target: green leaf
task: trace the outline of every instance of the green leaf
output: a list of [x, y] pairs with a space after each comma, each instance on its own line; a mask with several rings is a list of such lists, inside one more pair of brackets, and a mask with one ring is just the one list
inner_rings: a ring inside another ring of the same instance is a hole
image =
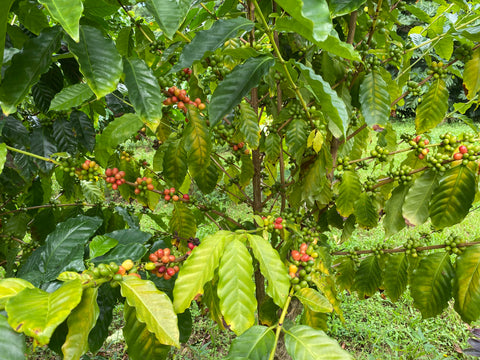
[[82, 0], [39, 0], [39, 2], [45, 6], [51, 15], [53, 19], [60, 23], [64, 30], [77, 42], [80, 40], [79, 35], [79, 25], [80, 19], [82, 15], [83, 9], [83, 5]]
[[348, 217], [354, 213], [354, 204], [359, 197], [362, 191], [362, 187], [361, 183], [357, 173], [349, 170], [344, 172], [339, 189], [339, 195], [337, 199], [336, 206], [337, 210], [342, 217]]
[[65, 343], [62, 345], [63, 358], [67, 360], [69, 359], [73, 360], [79, 358], [88, 351], [88, 335], [95, 325], [96, 322], [99, 315], [99, 308], [97, 302], [98, 288], [86, 288], [83, 292], [80, 304], [75, 308], [67, 319], [68, 331]]
[[360, 299], [371, 296], [377, 292], [382, 283], [382, 271], [379, 265], [378, 259], [375, 255], [371, 255], [363, 259], [355, 275], [355, 280], [353, 285], [353, 289], [356, 290]]
[[269, 56], [259, 56], [259, 57], [247, 59], [244, 63], [237, 66], [233, 69], [217, 87], [212, 95], [209, 109], [210, 119], [210, 126], [214, 126], [242, 100], [253, 87], [257, 86], [262, 77], [267, 73], [270, 68], [274, 63], [274, 59]]
[[197, 229], [195, 217], [192, 210], [186, 205], [181, 202], [177, 202], [174, 206], [174, 210], [173, 211], [170, 219], [169, 226], [171, 233], [176, 234], [183, 239], [187, 239], [191, 237], [195, 237], [196, 231]]
[[101, 347], [109, 334], [109, 327], [112, 321], [113, 315], [113, 308], [117, 305], [119, 296], [118, 293], [118, 288], [112, 288], [107, 282], [99, 287], [98, 292], [97, 301], [99, 308], [99, 315], [95, 327], [90, 331], [89, 338], [89, 347], [91, 352], [96, 353]]
[[[211, 161], [207, 168], [199, 169], [198, 170], [193, 177], [198, 187], [204, 194], [208, 194], [212, 192], [215, 188], [219, 177], [219, 173], [217, 167], [213, 161]], [[243, 166], [243, 161], [242, 164]]]
[[38, 4], [37, 2], [29, 1], [19, 1], [17, 10], [16, 8], [16, 13], [18, 16], [19, 21], [22, 25], [24, 27], [36, 35], [39, 35], [41, 31], [49, 27], [49, 21], [46, 15]]
[[455, 300], [455, 309], [460, 315], [463, 321], [470, 323], [476, 320], [480, 315], [480, 245], [476, 245], [467, 248], [457, 259], [455, 266], [456, 275], [455, 275], [453, 292]]
[[307, 88], [315, 98], [317, 102], [321, 105], [323, 111], [332, 121], [335, 125], [335, 129], [331, 129], [334, 134], [334, 136], [339, 137], [345, 134], [349, 120], [349, 115], [345, 103], [331, 87], [329, 83], [324, 80], [321, 76], [317, 74], [310, 68], [298, 62], [297, 65], [305, 79]]
[[[162, 103], [163, 99], [158, 82], [152, 71], [143, 60], [136, 58], [131, 59], [124, 59], [123, 69], [125, 74], [125, 84], [129, 91], [129, 97], [135, 110], [140, 116], [143, 122], [155, 133], [162, 120]], [[163, 141], [166, 139], [159, 139]]]
[[122, 60], [112, 40], [105, 38], [101, 30], [90, 26], [82, 25], [80, 28], [80, 41], [77, 43], [71, 39], [67, 39], [69, 50], [72, 52], [79, 64], [81, 73], [85, 76], [87, 83], [98, 99], [116, 90], [117, 84], [122, 73]]
[[472, 100], [476, 95], [480, 89], [480, 49], [477, 48], [473, 53], [472, 57], [465, 65], [463, 75], [463, 84], [467, 91], [467, 99]]
[[377, 226], [379, 216], [377, 210], [373, 201], [371, 197], [366, 192], [362, 192], [357, 200], [354, 205], [355, 209], [354, 210], [354, 214], [356, 218], [357, 222], [361, 227], [369, 229]]
[[359, 99], [361, 106], [361, 110], [367, 124], [370, 126], [377, 124], [383, 125], [387, 123], [390, 115], [390, 97], [387, 84], [378, 72], [373, 71], [365, 76], [360, 86], [360, 92]]
[[249, 31], [253, 28], [253, 22], [243, 17], [237, 17], [232, 19], [221, 19], [214, 22], [211, 28], [207, 30], [199, 31], [190, 43], [186, 45], [180, 55], [178, 63], [172, 67], [171, 72], [177, 72], [184, 68], [189, 68], [196, 61], [201, 59], [208, 52], [214, 52], [215, 50], [224, 46], [225, 41], [236, 37], [240, 31], [244, 32]]
[[[328, 36], [324, 41], [318, 42], [316, 43], [318, 47], [327, 51], [332, 54], [336, 55], [349, 60], [357, 61], [361, 61], [361, 55], [356, 51], [352, 45], [347, 43], [340, 40], [338, 35], [336, 31], [332, 30]], [[362, 0], [360, 1], [366, 1]]]
[[448, 35], [447, 36], [441, 37], [438, 41], [434, 46], [435, 52], [442, 58], [448, 61], [451, 57], [453, 52], [453, 37]]
[[176, 1], [166, 0], [147, 0], [146, 5], [148, 10], [155, 18], [159, 27], [166, 36], [170, 39], [172, 39], [184, 20], [192, 3], [192, 0], [180, 0]]
[[4, 166], [4, 165], [6, 161], [7, 151], [6, 145], [5, 143], [1, 143], [0, 146], [0, 174], [2, 173]]
[[122, 296], [124, 296], [128, 305], [135, 308], [137, 318], [140, 322], [145, 323], [148, 331], [155, 334], [160, 343], [179, 347], [179, 332], [177, 324], [177, 316], [174, 310], [171, 302], [168, 296], [156, 288], [153, 282], [132, 276], [126, 276], [120, 283]]
[[84, 270], [83, 258], [84, 246], [90, 238], [100, 226], [103, 221], [98, 218], [89, 217], [83, 216], [73, 217], [62, 223], [58, 224], [54, 232], [50, 233], [47, 237], [44, 245], [36, 249], [19, 271], [18, 276], [29, 281], [36, 286], [56, 279], [61, 272], [69, 270], [80, 271]]
[[200, 245], [194, 248], [191, 254], [185, 262], [178, 275], [173, 292], [174, 306], [176, 313], [181, 313], [185, 311], [197, 294], [202, 294], [204, 285], [213, 278], [215, 269], [219, 266], [220, 258], [223, 253], [227, 238], [232, 234], [227, 231], [220, 231], [216, 233], [208, 236], [201, 241]]
[[218, 273], [219, 279], [217, 290], [220, 302], [220, 309], [224, 317], [225, 322], [236, 335], [240, 335], [255, 324], [255, 311], [257, 307], [257, 302], [255, 296], [255, 284], [253, 281], [253, 276], [254, 270], [251, 256], [243, 241], [239, 241], [238, 236], [227, 244], [220, 262]]
[[403, 204], [402, 209], [403, 217], [411, 224], [417, 226], [422, 224], [427, 220], [429, 212], [429, 205], [431, 197], [438, 185], [438, 173], [427, 169], [419, 178], [418, 177], [408, 191]]
[[311, 288], [302, 288], [294, 294], [300, 301], [304, 306], [308, 307], [311, 311], [323, 313], [332, 312], [333, 310], [333, 306], [326, 297], [321, 294], [317, 291]]
[[14, 296], [26, 288], [34, 288], [34, 285], [33, 285], [27, 281], [20, 278], [6, 278], [1, 280], [0, 281], [0, 310], [3, 310], [5, 305], [9, 298]]
[[189, 171], [191, 172], [194, 177], [199, 173], [203, 172], [210, 165], [210, 154], [212, 149], [212, 145], [210, 139], [210, 132], [205, 119], [199, 113], [198, 109], [193, 106], [188, 106], [188, 123], [183, 134], [184, 146], [187, 153]]
[[288, 331], [285, 331], [285, 345], [288, 353], [293, 359], [298, 360], [343, 360], [352, 359], [350, 355], [340, 347], [340, 345], [334, 340], [326, 335], [323, 331], [314, 329], [305, 325], [292, 326]]
[[81, 105], [86, 101], [90, 99], [94, 94], [88, 85], [83, 83], [79, 83], [65, 88], [55, 95], [50, 105], [50, 110], [59, 111], [65, 111], [70, 109]]
[[80, 111], [73, 111], [70, 115], [70, 121], [75, 131], [76, 137], [79, 144], [88, 151], [93, 151], [95, 144], [95, 129], [93, 125], [93, 121], [84, 113]]
[[135, 44], [133, 36], [134, 32], [132, 27], [125, 27], [120, 30], [117, 36], [116, 42], [116, 46], [119, 53], [122, 57], [129, 58], [133, 56], [135, 48]]
[[330, 9], [332, 16], [336, 17], [348, 14], [360, 8], [366, 1], [367, 0], [332, 0], [334, 1], [330, 1]]
[[135, 308], [126, 303], [124, 307], [124, 313], [125, 325], [123, 328], [123, 334], [128, 348], [127, 350], [129, 357], [133, 360], [159, 360], [166, 359], [171, 347], [160, 343], [156, 336], [148, 330], [146, 324], [137, 319]]
[[0, 104], [4, 113], [7, 115], [16, 112], [16, 107], [25, 97], [29, 92], [31, 87], [39, 80], [41, 75], [49, 70], [51, 62], [51, 56], [59, 47], [62, 34], [59, 27], [45, 29], [38, 37], [32, 38], [25, 43], [22, 51], [14, 56], [11, 61], [11, 65], [6, 69], [0, 88]]
[[254, 149], [258, 148], [260, 139], [260, 128], [258, 124], [258, 119], [256, 114], [251, 106], [247, 102], [243, 101], [240, 105], [240, 109], [239, 126], [240, 131], [244, 136], [246, 141], [250, 148]]
[[73, 280], [64, 284], [53, 293], [48, 293], [42, 290], [35, 288], [26, 288], [14, 297], [10, 298], [6, 305], [6, 309], [10, 326], [18, 332], [23, 332], [28, 336], [33, 337], [39, 345], [44, 345], [48, 344], [53, 332], [70, 314], [75, 307], [80, 303], [82, 296], [82, 285], [80, 280]]
[[9, 325], [6, 317], [0, 314], [0, 336], [2, 340], [0, 343], [0, 352], [5, 359], [14, 360], [25, 360], [26, 345], [25, 340], [23, 334], [17, 334]]
[[92, 258], [98, 257], [103, 255], [113, 248], [118, 244], [118, 240], [109, 237], [104, 235], [96, 235], [92, 240], [89, 245], [89, 257]]
[[256, 325], [245, 331], [242, 335], [237, 337], [233, 340], [229, 350], [228, 356], [225, 360], [268, 360], [270, 354], [273, 349], [275, 341], [275, 336], [272, 329], [262, 326]]
[[308, 135], [307, 131], [308, 131], [306, 123], [303, 119], [293, 119], [288, 126], [286, 131], [285, 142], [288, 147], [289, 152], [292, 157], [297, 159], [301, 157], [306, 146], [306, 142]]
[[265, 144], [266, 160], [272, 163], [275, 163], [280, 153], [280, 147], [281, 139], [277, 132], [271, 132], [265, 139]]
[[[51, 134], [51, 129], [42, 127], [33, 129], [31, 136], [31, 146], [30, 150], [32, 153], [46, 158], [50, 158], [52, 154], [57, 153], [57, 148], [54, 140]], [[37, 160], [36, 162], [43, 173], [47, 173], [53, 169], [54, 165], [53, 163], [41, 160]]]
[[97, 139], [95, 151], [98, 154], [97, 159], [102, 166], [106, 167], [108, 160], [118, 146], [137, 132], [143, 125], [143, 123], [137, 114], [128, 113], [120, 117], [116, 118], [106, 126], [102, 133]]
[[8, 21], [10, 10], [11, 7], [14, 2], [14, 0], [8, 0], [6, 1], [2, 1], [0, 4], [0, 68], [2, 67], [4, 54], [5, 43], [7, 28]]
[[105, 201], [105, 194], [103, 190], [98, 185], [95, 181], [91, 181], [81, 180], [80, 182], [80, 186], [82, 190], [84, 196], [87, 202], [92, 203], [101, 203]]
[[165, 148], [164, 156], [163, 161], [163, 175], [165, 180], [168, 185], [172, 184], [175, 188], [179, 188], [182, 184], [184, 180], [187, 173], [187, 153], [184, 148], [183, 143], [180, 139], [176, 140], [170, 140], [164, 144]]
[[387, 294], [393, 302], [397, 301], [400, 297], [405, 291], [408, 283], [408, 259], [403, 252], [396, 254], [390, 254], [387, 259], [383, 274], [385, 290]]
[[278, 0], [277, 2], [283, 9], [289, 13], [291, 17], [297, 21], [315, 41], [324, 41], [332, 29], [330, 14], [327, 2], [323, 0]]
[[402, 229], [406, 226], [405, 220], [402, 214], [402, 207], [404, 203], [407, 194], [409, 190], [409, 187], [405, 185], [399, 185], [392, 191], [392, 195], [386, 202], [384, 210], [386, 214], [383, 220], [383, 225], [385, 230], [385, 234], [387, 237], [392, 235], [396, 233]]
[[266, 292], [274, 301], [278, 306], [283, 307], [288, 295], [290, 287], [290, 282], [286, 267], [284, 265], [277, 251], [273, 248], [269, 242], [262, 237], [257, 235], [249, 235], [248, 239], [254, 255], [259, 263], [261, 272], [267, 281], [267, 285]]
[[452, 281], [455, 275], [453, 267], [450, 261], [450, 255], [445, 252], [431, 254], [421, 259], [413, 273], [410, 280], [410, 289], [414, 302], [415, 307], [419, 309], [422, 314], [423, 318], [433, 317], [440, 314], [447, 306], [452, 294]]
[[427, 93], [423, 96], [423, 100], [418, 106], [416, 112], [415, 124], [417, 132], [417, 134], [421, 134], [437, 126], [443, 119], [448, 108], [448, 101], [449, 93], [444, 80], [439, 79], [432, 83]]
[[456, 166], [446, 171], [444, 175], [440, 178], [438, 187], [436, 188], [435, 193], [431, 199], [429, 208], [431, 220], [433, 225], [436, 229], [441, 229], [458, 223], [463, 220], [468, 213], [475, 197], [476, 185], [475, 175], [467, 166]]

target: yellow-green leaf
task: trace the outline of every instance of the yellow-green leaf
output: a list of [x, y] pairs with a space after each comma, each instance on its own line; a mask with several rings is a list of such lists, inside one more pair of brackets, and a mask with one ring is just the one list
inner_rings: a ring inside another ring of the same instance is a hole
[[476, 320], [480, 315], [480, 245], [474, 245], [476, 246], [469, 247], [457, 258], [456, 265], [456, 273], [454, 281], [454, 287], [455, 309], [460, 315], [463, 321], [470, 323]]
[[148, 331], [155, 334], [159, 342], [163, 344], [179, 347], [179, 332], [177, 322], [177, 316], [174, 310], [171, 302], [168, 296], [164, 293], [157, 289], [154, 283], [150, 281], [137, 278], [133, 276], [127, 276], [120, 282], [121, 290], [121, 294], [125, 297], [128, 304], [135, 308], [137, 319], [141, 322], [146, 324]]
[[476, 95], [480, 88], [480, 48], [477, 48], [473, 53], [472, 57], [465, 65], [463, 76], [463, 81], [464, 85], [468, 92], [466, 97], [469, 99], [473, 99]]
[[20, 278], [8, 278], [0, 280], [0, 310], [4, 309], [5, 305], [9, 298], [16, 295], [20, 292], [26, 288], [30, 288], [31, 289], [36, 288], [31, 283], [27, 281]]
[[79, 22], [82, 15], [83, 9], [83, 5], [82, 0], [39, 0], [39, 2], [45, 6], [53, 18], [54, 20], [58, 21], [65, 31], [77, 42], [79, 42]]
[[439, 79], [432, 83], [427, 93], [423, 97], [422, 101], [417, 108], [415, 123], [417, 134], [420, 134], [433, 128], [439, 124], [443, 119], [448, 108], [448, 101], [449, 93], [445, 83], [442, 79]]
[[307, 307], [311, 310], [315, 312], [319, 312], [324, 313], [331, 312], [333, 311], [333, 307], [326, 297], [321, 294], [317, 291], [311, 288], [302, 288], [294, 294], [300, 301], [303, 305]]

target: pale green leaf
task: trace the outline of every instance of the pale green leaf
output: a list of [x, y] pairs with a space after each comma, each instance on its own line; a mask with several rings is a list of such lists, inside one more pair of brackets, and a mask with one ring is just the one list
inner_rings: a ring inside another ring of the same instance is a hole
[[451, 58], [453, 51], [454, 40], [452, 36], [447, 35], [442, 37], [438, 40], [434, 46], [435, 52], [442, 58], [448, 61]]
[[67, 319], [68, 333], [65, 342], [62, 347], [64, 359], [69, 360], [75, 360], [79, 358], [88, 351], [88, 335], [95, 325], [99, 314], [99, 307], [97, 303], [98, 288], [88, 288], [84, 290], [80, 304], [75, 308]]
[[201, 241], [200, 245], [194, 248], [182, 267], [178, 275], [173, 292], [174, 302], [174, 307], [177, 313], [182, 313], [189, 307], [192, 300], [199, 294], [203, 293], [204, 284], [213, 278], [215, 269], [217, 268], [227, 240], [232, 234], [227, 231], [221, 231], [208, 236]]
[[480, 89], [480, 50], [478, 47], [473, 53], [472, 57], [465, 65], [463, 76], [463, 81], [464, 85], [468, 92], [466, 97], [469, 99], [473, 99], [476, 95]]
[[164, 293], [157, 289], [153, 282], [132, 276], [126, 276], [120, 283], [122, 296], [124, 296], [129, 306], [134, 307], [136, 312], [136, 316], [139, 321], [146, 324], [148, 331], [155, 334], [160, 343], [179, 347], [179, 332], [177, 324], [177, 317], [169, 297]]
[[275, 342], [275, 336], [272, 329], [262, 326], [256, 325], [245, 331], [242, 335], [235, 338], [232, 342], [226, 360], [268, 360]]
[[430, 85], [428, 92], [423, 97], [422, 101], [417, 108], [416, 113], [415, 123], [417, 134], [421, 134], [435, 127], [443, 120], [448, 107], [448, 101], [449, 93], [445, 83], [442, 79], [438, 79]]
[[7, 150], [6, 145], [5, 143], [1, 143], [0, 146], [0, 175], [3, 170], [5, 162], [6, 162]]
[[20, 278], [7, 278], [0, 280], [0, 310], [3, 310], [6, 303], [10, 297], [14, 296], [26, 288], [34, 289], [34, 285], [27, 281]]
[[332, 312], [333, 310], [333, 306], [326, 297], [321, 294], [317, 291], [311, 288], [303, 288], [295, 293], [295, 297], [297, 297], [303, 305], [307, 307], [311, 310], [315, 312], [319, 312], [323, 313]]
[[79, 42], [79, 25], [80, 19], [82, 15], [83, 9], [83, 5], [82, 0], [39, 0], [39, 2], [45, 6], [51, 15], [53, 19], [57, 21], [70, 36], [77, 42]]
[[438, 173], [433, 171], [426, 171], [418, 178], [417, 178], [409, 190], [405, 198], [402, 208], [403, 217], [411, 224], [416, 226], [422, 224], [427, 220], [429, 213], [429, 205], [431, 197], [438, 184]]
[[285, 331], [285, 345], [288, 353], [294, 360], [348, 360], [352, 358], [346, 351], [342, 349], [338, 343], [333, 339], [329, 337], [321, 330], [317, 330], [305, 325], [296, 325]]
[[470, 323], [473, 321], [477, 320], [480, 315], [480, 245], [476, 245], [467, 248], [457, 259], [455, 266], [456, 272], [454, 283], [455, 310], [459, 313], [463, 321]]
[[240, 335], [255, 324], [255, 311], [257, 307], [257, 302], [255, 296], [255, 284], [253, 281], [253, 276], [254, 270], [252, 262], [252, 258], [244, 243], [237, 238], [235, 238], [226, 245], [224, 253], [221, 259], [218, 272], [219, 276], [217, 291], [220, 302], [220, 309], [224, 317], [225, 322], [235, 334]]
[[258, 124], [258, 119], [256, 114], [251, 106], [246, 102], [242, 102], [240, 105], [240, 116], [238, 120], [239, 122], [239, 128], [241, 132], [245, 137], [245, 139], [250, 148], [255, 149], [259, 146], [260, 136], [260, 128]]
[[146, 3], [147, 8], [156, 20], [158, 25], [168, 38], [172, 39], [184, 20], [192, 3], [192, 0], [178, 0], [174, 1], [168, 0], [147, 0]]
[[282, 307], [287, 299], [290, 287], [290, 282], [286, 267], [284, 265], [277, 251], [273, 248], [269, 242], [262, 237], [257, 235], [249, 235], [248, 239], [254, 255], [259, 263], [261, 272], [267, 281], [267, 285], [266, 292], [274, 301], [278, 306]]
[[48, 344], [51, 337], [54, 331], [70, 314], [75, 307], [80, 303], [82, 296], [82, 285], [80, 280], [74, 280], [64, 284], [58, 289], [52, 293], [48, 293], [42, 290], [35, 288], [27, 288], [8, 300], [5, 308], [8, 314], [8, 321], [11, 327], [18, 332], [23, 332], [28, 336], [32, 337], [41, 345]]
[[112, 238], [104, 235], [96, 235], [92, 240], [89, 245], [89, 254], [91, 259], [105, 254], [114, 247], [118, 244], [118, 240]]
[[386, 124], [390, 115], [390, 97], [387, 84], [378, 72], [373, 71], [365, 76], [360, 86], [360, 92], [359, 99], [361, 106], [361, 110], [366, 123], [370, 126], [377, 124], [382, 125]]
[[337, 199], [336, 206], [337, 210], [341, 216], [346, 217], [350, 216], [354, 211], [354, 205], [360, 195], [362, 191], [362, 186], [359, 179], [358, 174], [354, 171], [349, 171], [344, 172], [339, 188], [339, 195]]

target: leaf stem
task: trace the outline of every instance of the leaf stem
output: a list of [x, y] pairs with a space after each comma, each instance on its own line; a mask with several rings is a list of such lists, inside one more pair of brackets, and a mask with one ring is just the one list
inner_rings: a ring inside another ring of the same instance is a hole
[[293, 287], [292, 287], [286, 301], [281, 314], [277, 327], [275, 335], [275, 339], [274, 346], [270, 354], [269, 359], [270, 360], [274, 360], [275, 355], [279, 338], [282, 330], [284, 321], [288, 311], [289, 306], [293, 296]]
[[60, 163], [54, 159], [48, 158], [35, 154], [22, 150], [6, 145], [6, 149], [7, 149], [14, 152], [20, 153], [24, 155], [32, 157], [48, 162], [58, 165], [60, 165]]

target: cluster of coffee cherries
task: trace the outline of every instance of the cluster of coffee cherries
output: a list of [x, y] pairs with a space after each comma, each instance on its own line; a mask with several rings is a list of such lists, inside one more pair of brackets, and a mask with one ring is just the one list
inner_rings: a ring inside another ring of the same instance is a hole
[[232, 144], [232, 150], [236, 152], [240, 150], [244, 149], [243, 151], [244, 154], [249, 154], [249, 149], [243, 148], [245, 147], [245, 143], [243, 141], [236, 144]]
[[372, 250], [373, 254], [378, 258], [376, 259], [380, 259], [381, 257], [384, 253], [385, 248], [386, 248], [385, 244], [377, 244]]
[[231, 144], [233, 143], [232, 139], [235, 133], [235, 127], [230, 123], [219, 123], [213, 127], [214, 132], [214, 136], [220, 143]]
[[388, 52], [388, 55], [391, 61], [395, 63], [401, 63], [403, 51], [402, 50], [399, 46], [395, 45], [394, 45], [392, 46], [391, 46]]
[[338, 171], [344, 171], [351, 170], [355, 167], [354, 166], [353, 164], [350, 164], [350, 159], [347, 155], [346, 157], [341, 157], [337, 158], [337, 162], [336, 169]]
[[125, 162], [130, 162], [131, 160], [132, 155], [126, 151], [122, 151], [120, 159], [123, 160], [127, 161]]
[[47, 127], [52, 126], [55, 120], [55, 118], [51, 117], [39, 117], [38, 120], [39, 121], [41, 126], [43, 127]]
[[445, 242], [445, 249], [448, 253], [452, 254], [456, 254], [458, 255], [464, 251], [466, 247], [459, 247], [459, 245], [463, 242], [460, 238], [460, 237], [453, 234], [450, 234], [447, 238]]
[[107, 168], [105, 171], [105, 176], [106, 176], [105, 180], [113, 190], [117, 190], [119, 186], [123, 185], [126, 181], [124, 178], [125, 176], [125, 172], [121, 170], [120, 172], [118, 168]]
[[163, 41], [157, 40], [153, 40], [149, 45], [150, 49], [150, 53], [155, 54], [159, 53], [157, 52], [163, 52], [161, 51], [165, 50], [165, 44]]
[[273, 218], [270, 214], [269, 216], [265, 217], [266, 216], [262, 217], [262, 218], [264, 222], [264, 226], [269, 230], [279, 230], [283, 229], [283, 221], [284, 221], [282, 217], [278, 217], [274, 219]]
[[294, 286], [294, 290], [297, 291], [301, 289], [309, 286], [309, 284], [312, 280], [311, 274], [314, 270], [315, 261], [314, 254], [317, 258], [319, 254], [315, 252], [315, 248], [314, 244], [308, 244], [304, 242], [300, 245], [299, 250], [292, 250], [290, 254], [290, 262], [288, 266], [288, 269], [291, 280], [291, 284]]
[[374, 150], [371, 150], [370, 155], [375, 158], [379, 160], [377, 161], [383, 162], [387, 161], [388, 156], [389, 152], [388, 150], [378, 145], [377, 145]]
[[[458, 152], [454, 153], [453, 157], [455, 161], [456, 160], [461, 160], [465, 159], [468, 160], [469, 156], [469, 152], [468, 148], [464, 145], [460, 145], [458, 149]], [[473, 154], [473, 151], [472, 152]]]
[[176, 257], [171, 252], [170, 248], [166, 248], [164, 249], [159, 249], [153, 253], [150, 254], [149, 257], [150, 262], [146, 263], [144, 267], [145, 269], [160, 278], [167, 280], [171, 279], [179, 271], [179, 267], [176, 263]]
[[348, 257], [354, 262], [357, 267], [360, 265], [361, 261], [360, 255], [358, 253], [359, 249], [358, 247], [354, 247], [356, 248], [350, 250], [349, 253]]
[[111, 262], [108, 264], [101, 263], [96, 266], [91, 265], [87, 273], [92, 276], [95, 280], [102, 279], [120, 281], [122, 280], [122, 275], [118, 273], [120, 266], [113, 262]]
[[300, 104], [296, 102], [292, 104], [288, 110], [288, 115], [294, 119], [303, 119], [305, 114], [304, 110]]
[[90, 181], [98, 179], [98, 177], [100, 173], [100, 166], [94, 161], [89, 160], [87, 159], [81, 164], [80, 168], [75, 168], [75, 173], [80, 180], [85, 180]]
[[443, 147], [446, 151], [451, 152], [456, 148], [457, 141], [457, 137], [450, 132], [445, 133], [439, 136], [441, 142], [440, 146]]
[[388, 172], [388, 176], [394, 180], [397, 181], [399, 185], [404, 184], [406, 184], [413, 180], [413, 178], [411, 174], [412, 168], [406, 165], [402, 165], [401, 167], [396, 170], [395, 170]]
[[467, 62], [468, 61], [473, 57], [473, 53], [472, 46], [466, 43], [462, 44], [455, 49], [455, 57], [462, 59], [463, 62]]
[[150, 191], [154, 190], [154, 187], [152, 178], [148, 177], [144, 177], [140, 178], [140, 177], [136, 179], [135, 184], [135, 188], [134, 192], [136, 195], [145, 196], [147, 190]]
[[450, 166], [449, 160], [452, 158], [448, 154], [437, 151], [436, 153], [432, 155], [427, 158], [427, 166], [429, 166], [432, 170], [437, 171], [443, 172], [447, 170]]
[[76, 167], [75, 160], [71, 158], [67, 158], [61, 161], [60, 162], [59, 169], [70, 176], [70, 177], [74, 177], [75, 175]]
[[410, 80], [410, 81], [407, 82], [407, 89], [410, 95], [415, 96], [420, 96], [421, 94], [421, 89], [418, 83]]
[[410, 237], [404, 246], [405, 250], [406, 249], [405, 253], [408, 255], [412, 256], [414, 258], [418, 257], [418, 255], [417, 248], [423, 245], [422, 244], [418, 239], [416, 239]]
[[178, 196], [180, 195], [176, 194], [176, 189], [173, 187], [169, 188], [168, 188], [163, 191], [164, 199], [167, 202], [171, 200], [175, 202], [179, 201], [179, 200], [183, 199], [183, 201], [189, 201], [190, 199], [189, 195], [187, 194], [182, 195], [184, 196]]
[[188, 241], [187, 245], [189, 249], [186, 253], [186, 255], [190, 255], [192, 250], [200, 244], [200, 242], [199, 238], [195, 237], [197, 238], [190, 237], [188, 240]]
[[168, 106], [176, 104], [177, 108], [184, 111], [186, 113], [187, 111], [186, 104], [192, 105], [196, 107], [200, 110], [205, 110], [206, 106], [201, 100], [200, 98], [197, 98], [193, 101], [189, 98], [185, 89], [180, 89], [175, 86], [169, 88], [167, 92], [170, 96], [162, 102], [163, 104]]
[[447, 70], [448, 69], [444, 68], [444, 64], [442, 61], [438, 62], [433, 61], [430, 68], [427, 72], [428, 75], [432, 75], [434, 79], [445, 78], [447, 75]]
[[370, 54], [366, 56], [365, 62], [365, 66], [366, 70], [370, 71], [374, 71], [379, 69], [381, 65], [381, 62], [379, 58], [374, 55]]
[[425, 157], [429, 152], [429, 148], [425, 148], [429, 143], [429, 139], [424, 139], [419, 135], [416, 136], [416, 137], [409, 141], [409, 145], [414, 149], [419, 159], [424, 159]]
[[225, 66], [225, 56], [221, 54], [215, 54], [203, 59], [201, 63], [204, 68], [208, 70], [207, 73], [209, 72], [212, 74], [209, 78], [210, 81], [214, 81], [218, 79], [223, 79], [231, 70]]
[[177, 77], [179, 81], [187, 81], [189, 80], [192, 73], [192, 69], [188, 68], [184, 68], [177, 73]]

